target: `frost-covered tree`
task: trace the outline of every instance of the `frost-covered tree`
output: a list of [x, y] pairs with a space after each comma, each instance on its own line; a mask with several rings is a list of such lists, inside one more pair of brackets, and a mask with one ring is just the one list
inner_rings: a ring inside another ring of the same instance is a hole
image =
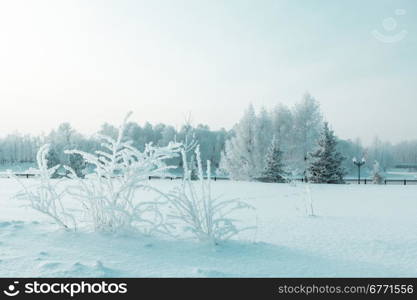
[[384, 180], [384, 178], [381, 171], [380, 165], [378, 161], [374, 161], [373, 167], [372, 174], [373, 183], [376, 184], [382, 184]]
[[308, 180], [315, 183], [344, 183], [343, 178], [345, 174], [345, 171], [342, 166], [344, 158], [337, 150], [337, 140], [332, 130], [330, 130], [327, 122], [325, 122], [321, 136], [318, 142], [318, 148], [310, 157], [311, 163], [308, 169]]
[[[108, 136], [115, 139], [116, 137], [117, 139], [118, 129], [118, 128], [108, 123], [103, 123], [105, 124], [102, 124], [101, 128], [98, 133], [101, 135]], [[126, 125], [127, 129], [126, 128], [127, 133], [130, 132], [130, 123]]]
[[212, 154], [210, 155], [211, 159], [212, 165], [215, 169], [219, 168], [221, 157], [222, 151], [224, 150], [226, 141], [229, 133], [223, 128], [219, 129], [221, 130], [215, 132], [215, 136], [213, 138], [214, 142], [212, 146]]
[[304, 160], [314, 148], [320, 135], [323, 120], [318, 101], [308, 93], [306, 93], [300, 103], [297, 103], [294, 109], [294, 144], [293, 151], [296, 156], [295, 161], [296, 166], [301, 169], [305, 169]]
[[18, 133], [13, 134], [7, 134], [4, 138], [0, 138], [0, 164], [14, 164], [32, 162], [36, 162], [36, 154], [39, 147], [41, 143], [42, 137], [33, 137], [29, 135], [22, 135]]
[[55, 130], [50, 134], [49, 138], [49, 142], [56, 153], [60, 164], [69, 164], [69, 157], [64, 154], [65, 150], [75, 147], [75, 131], [69, 123], [66, 122], [59, 125], [57, 130]]
[[255, 140], [254, 147], [255, 153], [254, 153], [256, 168], [257, 168], [256, 172], [261, 175], [266, 166], [265, 158], [267, 154], [270, 145], [273, 138], [273, 128], [271, 114], [264, 108], [262, 108], [259, 114], [256, 119], [255, 128]]
[[143, 133], [145, 144], [153, 142], [152, 143], [156, 142], [155, 141], [154, 134], [153, 125], [148, 122], [146, 122], [143, 128]]
[[[405, 141], [398, 144], [393, 147], [392, 148], [392, 154], [395, 161], [405, 164], [410, 165], [417, 165], [417, 140], [411, 140], [409, 141]], [[411, 168], [409, 169], [417, 170], [416, 168]]]
[[[132, 122], [130, 122], [126, 124], [125, 134], [126, 138], [132, 141], [132, 146], [141, 151], [143, 151], [146, 143], [142, 128], [136, 123]], [[110, 137], [116, 136], [117, 138], [117, 128], [113, 128], [111, 127], [108, 129], [109, 133], [104, 135], [112, 136]], [[116, 130], [115, 134], [113, 131]]]
[[368, 159], [372, 160], [377, 161], [382, 171], [386, 171], [389, 167], [393, 166], [393, 163], [392, 146], [390, 143], [381, 141], [378, 137], [375, 137], [371, 146], [369, 147], [368, 152]]
[[269, 147], [268, 151], [266, 155], [265, 164], [265, 168], [262, 174], [262, 180], [269, 182], [285, 182], [288, 174], [285, 169], [285, 165], [283, 161], [283, 152], [281, 151], [277, 141], [275, 137], [274, 137]]
[[[184, 151], [188, 153], [193, 153], [194, 150], [197, 145], [198, 144], [196, 140], [195, 129], [192, 124], [192, 117], [191, 113], [188, 113], [185, 117], [184, 122], [178, 135], [175, 140], [179, 140], [183, 146]], [[193, 168], [189, 168], [187, 173], [183, 173], [190, 178], [192, 176]], [[184, 161], [180, 159], [179, 166], [184, 169]], [[187, 161], [188, 166], [192, 166], [193, 165], [191, 161]], [[190, 159], [193, 159], [192, 155]]]
[[289, 108], [282, 104], [281, 104], [274, 108], [272, 115], [273, 129], [273, 133], [276, 139], [280, 146], [280, 148], [284, 153], [284, 158], [288, 161], [293, 160], [292, 154], [295, 147], [293, 146], [294, 142], [294, 125], [293, 114]]
[[229, 174], [230, 178], [237, 180], [251, 180], [258, 177], [260, 175], [258, 171], [259, 169], [256, 163], [257, 161], [257, 156], [255, 143], [256, 139], [256, 118], [255, 111], [252, 105], [250, 105], [243, 117], [235, 127], [234, 130], [235, 135], [230, 140], [226, 141], [225, 149], [222, 155], [220, 168], [225, 170]]

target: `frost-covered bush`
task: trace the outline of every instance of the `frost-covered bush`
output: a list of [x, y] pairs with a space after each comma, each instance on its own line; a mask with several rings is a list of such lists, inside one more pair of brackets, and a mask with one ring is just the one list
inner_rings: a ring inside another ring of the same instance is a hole
[[372, 179], [374, 184], [382, 184], [384, 182], [384, 178], [381, 171], [380, 165], [378, 161], [375, 161], [373, 166], [372, 175]]
[[70, 176], [76, 183], [68, 188], [68, 193], [80, 200], [84, 211], [88, 219], [93, 225], [95, 230], [113, 232], [133, 228], [138, 229], [144, 233], [149, 234], [159, 231], [166, 231], [166, 223], [157, 201], [144, 201], [138, 191], [153, 191], [163, 197], [164, 193], [149, 185], [149, 176], [164, 176], [166, 171], [171, 168], [163, 161], [178, 155], [179, 144], [170, 143], [167, 147], [153, 147], [152, 144], [147, 144], [143, 152], [133, 147], [131, 141], [124, 141], [124, 131], [129, 114], [120, 127], [116, 138], [103, 135], [98, 136], [102, 141], [103, 151], [97, 151], [93, 154], [77, 150], [64, 151], [68, 154], [78, 154], [89, 164], [93, 166], [94, 172], [86, 176], [85, 180], [78, 177], [74, 170], [67, 166], [64, 167], [70, 172]]
[[191, 174], [187, 162], [186, 151], [181, 151], [184, 168], [184, 177], [180, 186], [171, 191], [168, 195], [169, 202], [171, 207], [169, 218], [173, 223], [170, 224], [179, 227], [185, 231], [189, 232], [196, 238], [201, 241], [205, 241], [216, 244], [220, 241], [229, 239], [240, 232], [250, 227], [241, 228], [236, 225], [238, 221], [230, 217], [231, 213], [237, 210], [244, 209], [252, 209], [252, 207], [244, 202], [237, 199], [229, 199], [223, 200], [212, 195], [211, 180], [211, 172], [210, 161], [207, 161], [206, 179], [204, 177], [199, 148], [198, 146], [195, 150], [198, 174], [198, 181], [191, 181]]
[[[48, 148], [48, 150], [45, 155], [45, 159], [47, 163], [47, 165], [46, 165], [48, 169], [52, 169], [56, 166], [61, 164], [60, 163], [57, 152], [49, 145]], [[52, 178], [58, 178], [62, 177], [59, 174], [59, 165], [58, 167], [54, 169], [54, 172], [49, 176]]]
[[74, 171], [78, 177], [83, 178], [85, 177], [85, 173], [84, 173], [86, 166], [86, 164], [82, 156], [78, 154], [71, 154], [69, 157], [69, 165], [72, 170], [74, 170]]
[[[206, 241], [216, 244], [220, 241], [229, 239], [240, 232], [252, 227], [241, 228], [237, 225], [238, 221], [232, 218], [231, 214], [237, 210], [253, 208], [244, 202], [237, 199], [221, 199], [212, 195], [210, 161], [207, 161], [206, 179], [203, 170], [199, 148], [186, 144], [171, 143], [165, 147], [155, 147], [151, 144], [146, 145], [143, 152], [132, 146], [132, 141], [124, 141], [124, 132], [129, 114], [120, 127], [116, 138], [99, 134], [103, 149], [90, 153], [77, 150], [67, 150], [65, 153], [77, 158], [77, 165], [91, 165], [92, 172], [83, 178], [70, 166], [64, 166], [69, 178], [64, 185], [58, 184], [64, 180], [50, 179], [60, 166], [60, 164], [48, 169], [47, 157], [50, 149], [48, 145], [42, 146], [38, 153], [38, 162], [40, 182], [31, 187], [23, 185], [24, 189], [18, 196], [29, 200], [31, 207], [51, 217], [57, 223], [66, 228], [74, 228], [82, 221], [67, 213], [62, 201], [64, 196], [77, 198], [81, 203], [80, 210], [97, 231], [114, 232], [136, 229], [145, 234], [161, 232], [177, 237], [179, 230], [188, 232], [201, 241]], [[166, 193], [152, 186], [149, 180], [151, 176], [164, 177], [173, 166], [167, 166], [165, 161], [178, 155], [181, 152], [184, 171], [184, 179], [176, 188]], [[193, 181], [187, 154], [193, 150], [195, 157], [197, 180]], [[143, 197], [153, 195], [155, 200], [148, 200]]]
[[48, 161], [47, 157], [50, 152], [50, 146], [47, 144], [40, 148], [37, 154], [37, 159], [38, 169], [35, 174], [39, 175], [39, 181], [34, 181], [33, 185], [29, 186], [22, 181], [15, 177], [23, 187], [23, 190], [16, 195], [19, 198], [29, 201], [29, 206], [53, 219], [56, 223], [66, 229], [71, 229], [75, 230], [77, 226], [77, 223], [73, 215], [67, 212], [63, 204], [62, 200], [65, 193], [65, 189], [60, 189], [59, 184], [62, 180], [52, 179], [55, 176], [56, 172], [60, 165], [56, 165], [50, 168], [48, 166]]

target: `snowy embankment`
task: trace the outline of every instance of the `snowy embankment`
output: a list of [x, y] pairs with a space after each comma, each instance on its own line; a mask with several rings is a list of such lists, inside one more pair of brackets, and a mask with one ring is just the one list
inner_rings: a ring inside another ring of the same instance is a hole
[[[205, 245], [192, 241], [183, 241], [139, 236], [131, 233], [116, 236], [89, 232], [81, 229], [77, 232], [67, 232], [59, 228], [46, 217], [31, 209], [23, 207], [26, 203], [10, 198], [21, 188], [13, 179], [0, 179], [0, 277], [26, 276], [45, 277], [51, 276], [72, 277], [249, 277], [360, 276], [417, 276], [417, 186], [335, 185], [311, 185], [311, 193], [317, 217], [307, 217], [305, 211], [305, 190], [303, 185], [256, 183], [224, 181], [213, 182], [213, 192], [228, 198], [241, 197], [257, 209], [238, 216], [248, 226], [257, 224], [257, 230], [243, 232], [233, 240], [216, 247]], [[176, 181], [152, 180], [153, 184], [166, 191], [175, 185]]]

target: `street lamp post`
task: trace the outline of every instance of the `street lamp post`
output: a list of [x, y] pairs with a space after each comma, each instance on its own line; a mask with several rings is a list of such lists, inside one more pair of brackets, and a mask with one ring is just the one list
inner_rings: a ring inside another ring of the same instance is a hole
[[361, 168], [366, 162], [365, 158], [363, 158], [359, 161], [358, 161], [355, 156], [352, 160], [354, 164], [358, 167], [358, 184], [360, 184], [360, 180], [361, 172], [360, 173]]

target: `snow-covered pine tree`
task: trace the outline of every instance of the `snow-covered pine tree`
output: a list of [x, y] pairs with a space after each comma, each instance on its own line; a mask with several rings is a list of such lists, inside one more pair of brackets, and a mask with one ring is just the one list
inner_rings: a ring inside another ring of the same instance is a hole
[[383, 175], [382, 177], [380, 165], [378, 161], [375, 161], [373, 166], [373, 170], [372, 175], [374, 185], [375, 184], [382, 184], [384, 180]]
[[265, 160], [265, 168], [262, 175], [262, 181], [271, 182], [285, 182], [288, 174], [285, 170], [285, 166], [283, 162], [283, 152], [281, 151], [277, 141], [275, 137], [274, 137], [268, 149]]
[[321, 136], [318, 142], [318, 149], [314, 153], [310, 155], [311, 163], [308, 169], [308, 180], [315, 183], [344, 183], [343, 178], [345, 174], [345, 171], [342, 166], [342, 163], [345, 158], [336, 150], [337, 140], [332, 130], [330, 130], [327, 122], [325, 122]]

